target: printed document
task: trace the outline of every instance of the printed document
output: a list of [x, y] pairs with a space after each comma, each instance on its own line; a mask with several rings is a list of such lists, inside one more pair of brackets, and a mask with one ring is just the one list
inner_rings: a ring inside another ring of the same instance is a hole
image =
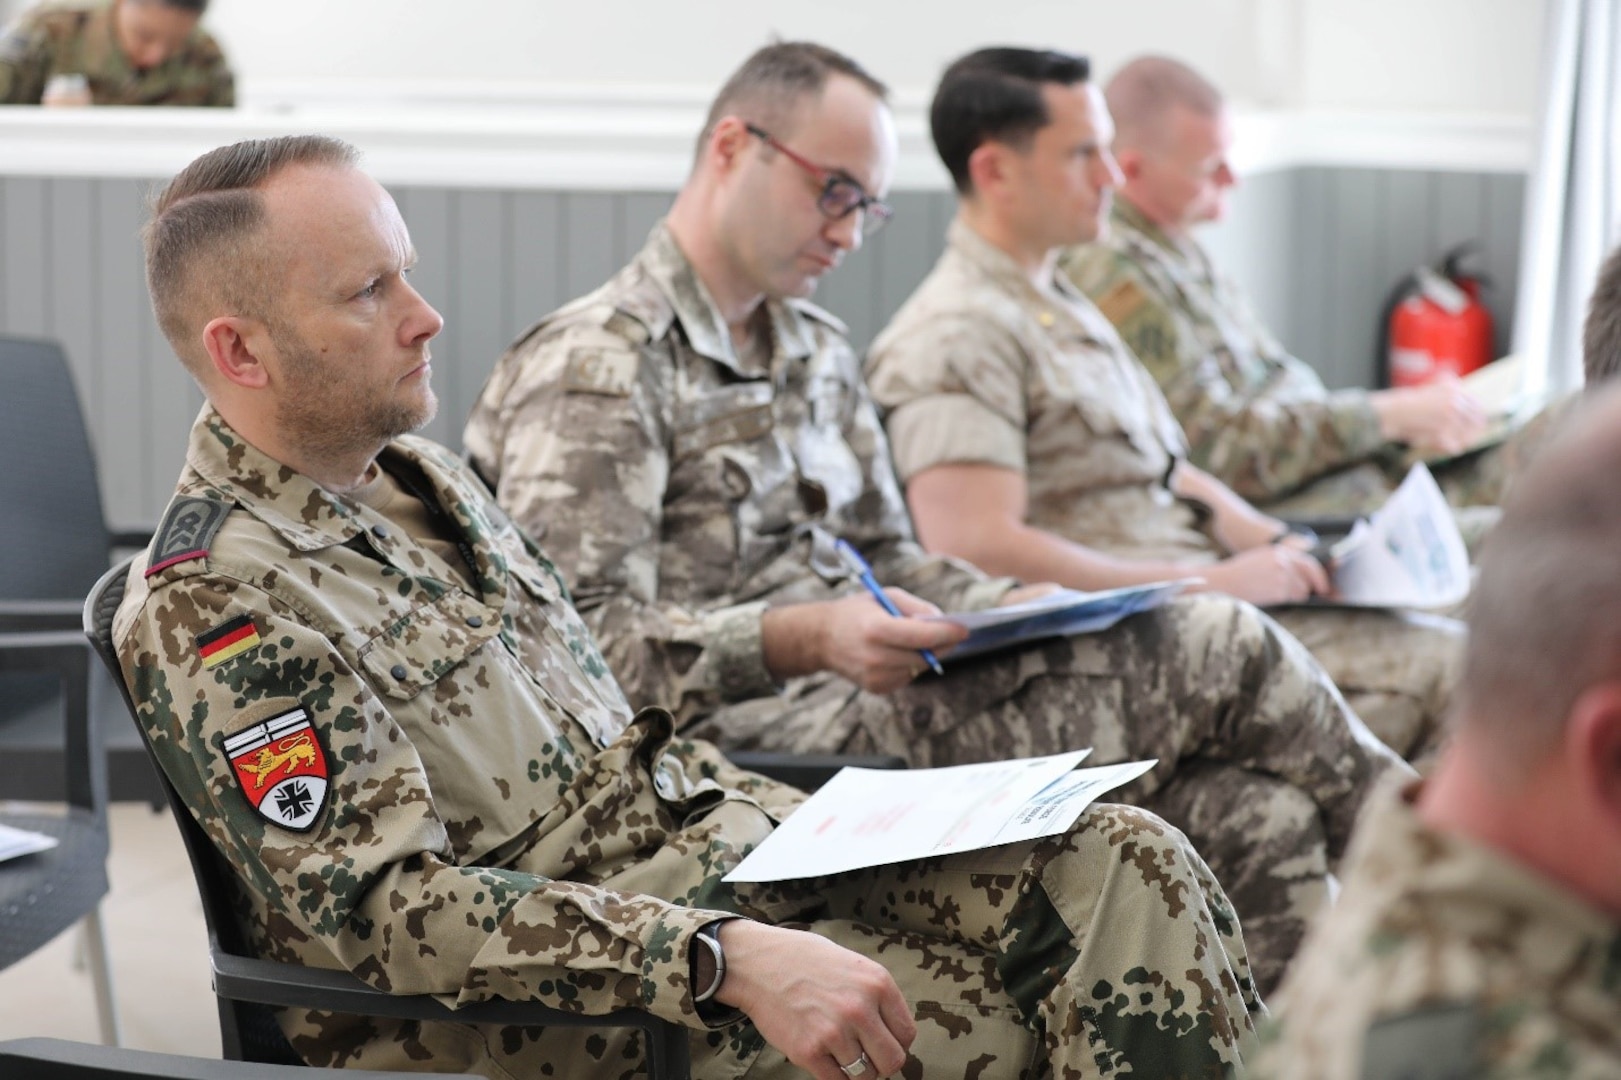
[[1024, 603], [969, 612], [951, 613], [934, 617], [938, 621], [949, 621], [970, 629], [970, 637], [941, 659], [946, 663], [1038, 639], [1095, 632], [1106, 629], [1127, 616], [1157, 607], [1182, 592], [1191, 581], [1182, 580], [1144, 584], [1096, 592], [1062, 589]]
[[1423, 464], [1415, 465], [1385, 505], [1367, 519], [1358, 521], [1350, 534], [1333, 546], [1333, 581], [1341, 603], [1354, 606], [1431, 608], [1452, 606], [1466, 598], [1471, 582], [1467, 552], [1451, 510], [1429, 470]]
[[816, 792], [723, 880], [730, 882], [761, 882], [809, 878], [875, 866], [990, 847], [1052, 835], [1067, 829], [1098, 795], [1133, 780], [1153, 767], [1155, 760], [1077, 770], [1090, 749], [1051, 756], [922, 770], [882, 770], [846, 768]]
[[1529, 372], [1522, 356], [1514, 355], [1490, 363], [1463, 377], [1460, 381], [1464, 389], [1479, 402], [1487, 417], [1486, 428], [1480, 437], [1462, 450], [1450, 453], [1439, 452], [1412, 457], [1431, 465], [1442, 464], [1500, 444], [1532, 418], [1551, 399], [1546, 389], [1534, 390], [1530, 387]]
[[0, 824], [0, 862], [50, 849], [59, 845], [56, 838], [36, 832], [23, 830]]

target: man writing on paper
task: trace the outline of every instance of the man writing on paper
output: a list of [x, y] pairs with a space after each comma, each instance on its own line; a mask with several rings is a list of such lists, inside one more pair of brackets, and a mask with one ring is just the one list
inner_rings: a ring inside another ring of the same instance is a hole
[[[504, 355], [469, 421], [465, 443], [506, 510], [547, 545], [634, 705], [668, 704], [682, 730], [726, 745], [802, 752], [897, 753], [920, 766], [1041, 755], [1093, 745], [1097, 764], [1157, 757], [1160, 766], [1121, 795], [1157, 809], [1189, 834], [1236, 898], [1265, 988], [1290, 957], [1369, 781], [1398, 762], [1366, 733], [1322, 671], [1288, 634], [1250, 608], [1213, 597], [1181, 601], [1092, 637], [1048, 641], [928, 677], [918, 649], [945, 650], [963, 631], [916, 617], [1015, 600], [1014, 582], [919, 550], [892, 474], [887, 444], [840, 323], [802, 298], [881, 220], [897, 144], [883, 86], [847, 57], [811, 43], [783, 43], [760, 49], [721, 89], [701, 135], [691, 176], [641, 253], [605, 286], [542, 320]], [[835, 552], [841, 537], [861, 552], [906, 618], [891, 618], [864, 592]]]
[[216, 41], [199, 26], [208, 0], [111, 0], [92, 7], [37, 6], [0, 34], [0, 104], [231, 106], [235, 101], [234, 78]]
[[[1255, 1005], [1238, 924], [1220, 888], [1181, 834], [1143, 810], [1095, 806], [1060, 836], [988, 851], [767, 886], [727, 886], [720, 880], [803, 796], [734, 768], [709, 744], [673, 739], [671, 715], [657, 708], [633, 713], [551, 565], [452, 452], [406, 433], [434, 414], [429, 344], [443, 322], [407, 281], [416, 253], [393, 201], [339, 141], [308, 136], [243, 142], [203, 154], [159, 193], [146, 235], [148, 282], [161, 327], [208, 399], [193, 428], [178, 490], [148, 553], [136, 561], [113, 631], [127, 685], [162, 769], [233, 870], [244, 934], [257, 955], [351, 972], [383, 992], [529, 1000], [588, 1014], [639, 1008], [690, 1028], [694, 1076], [871, 1080], [968, 1068], [981, 1077], [1138, 1075], [1215, 1076], [1240, 1063]], [[546, 1027], [542, 1031], [288, 1011], [280, 1019], [294, 1047], [310, 1064], [508, 1077], [628, 1076], [640, 1056], [624, 1029]]]
[[[1067, 250], [1059, 267], [1093, 299], [1158, 383], [1187, 437], [1189, 458], [1242, 496], [1276, 512], [1358, 514], [1377, 508], [1405, 475], [1410, 449], [1422, 455], [1457, 455], [1479, 440], [1488, 429], [1485, 412], [1454, 378], [1411, 388], [1327, 390], [1312, 367], [1291, 355], [1265, 327], [1236, 283], [1219, 271], [1193, 231], [1223, 215], [1227, 191], [1237, 181], [1227, 158], [1233, 134], [1221, 95], [1212, 84], [1179, 60], [1150, 56], [1130, 62], [1111, 78], [1104, 94], [1115, 126], [1112, 148], [1123, 176], [1107, 229], [1093, 242]], [[1538, 435], [1529, 431], [1511, 444], [1457, 458], [1435, 468], [1438, 481], [1456, 506], [1495, 506], [1516, 463], [1529, 453]], [[1459, 524], [1467, 535], [1482, 537], [1496, 514], [1489, 511], [1463, 513]]]
[[[1201, 577], [1208, 587], [1263, 606], [1292, 603], [1329, 591], [1325, 571], [1280, 522], [1259, 512], [1186, 459], [1186, 442], [1157, 387], [1096, 308], [1055, 268], [1062, 247], [1095, 236], [1103, 225], [1116, 172], [1109, 150], [1109, 119], [1084, 58], [1062, 53], [999, 47], [982, 50], [953, 63], [942, 79], [931, 108], [933, 140], [959, 191], [959, 207], [942, 259], [875, 341], [867, 363], [872, 394], [888, 410], [887, 429], [920, 538], [929, 550], [970, 560], [987, 570], [1089, 590], [1170, 578]], [[1412, 618], [1385, 612], [1283, 608], [1277, 619], [1310, 647], [1372, 730], [1398, 751], [1418, 759], [1433, 748], [1459, 657], [1461, 626], [1449, 620]]]
[[[1543, 448], [1513, 491], [1483, 556], [1469, 614], [1470, 634], [1452, 741], [1428, 781], [1383, 795], [1365, 821], [1346, 865], [1339, 904], [1313, 933], [1286, 981], [1254, 1077], [1270, 1080], [1376, 1080], [1425, 1077], [1621, 1077], [1621, 483], [1621, 388], [1605, 384], [1577, 403], [1572, 424]], [[1616, 317], [1594, 305], [1587, 326]]]

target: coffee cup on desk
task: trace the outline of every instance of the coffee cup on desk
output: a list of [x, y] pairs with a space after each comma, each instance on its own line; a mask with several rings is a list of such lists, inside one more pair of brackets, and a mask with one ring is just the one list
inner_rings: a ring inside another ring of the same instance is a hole
[[87, 106], [92, 104], [92, 97], [86, 76], [78, 73], [55, 74], [50, 78], [44, 90], [41, 103], [46, 106], [60, 106], [64, 107]]

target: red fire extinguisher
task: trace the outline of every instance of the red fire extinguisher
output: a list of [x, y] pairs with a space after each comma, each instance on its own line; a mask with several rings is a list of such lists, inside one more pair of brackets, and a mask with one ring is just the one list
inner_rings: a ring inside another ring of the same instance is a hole
[[1424, 266], [1402, 280], [1386, 304], [1380, 353], [1381, 372], [1387, 385], [1399, 387], [1421, 385], [1448, 374], [1462, 377], [1493, 360], [1493, 327], [1491, 315], [1481, 296], [1487, 278], [1464, 267], [1475, 255], [1474, 245], [1464, 244], [1446, 253], [1438, 269]]

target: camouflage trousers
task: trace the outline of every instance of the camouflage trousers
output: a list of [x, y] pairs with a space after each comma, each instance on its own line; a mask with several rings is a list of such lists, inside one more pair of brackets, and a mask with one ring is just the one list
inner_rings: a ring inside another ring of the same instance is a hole
[[[1254, 1024], [1265, 1014], [1253, 987], [1239, 922], [1212, 873], [1178, 831], [1148, 812], [1117, 805], [1094, 805], [1067, 832], [1040, 841], [802, 881], [730, 886], [719, 880], [772, 826], [759, 807], [735, 797], [704, 814], [643, 860], [593, 882], [627, 892], [645, 892], [815, 933], [885, 965], [910, 1004], [919, 1030], [903, 1075], [964, 1078], [1222, 1077], [1252, 1049]], [[295, 1019], [296, 1045], [314, 1064], [475, 1074], [505, 1080], [534, 1077], [630, 1078], [643, 1072], [640, 1035], [628, 1029], [554, 1027], [539, 1029], [308, 1016]], [[745, 1020], [690, 1034], [693, 1075], [704, 1080], [804, 1077]]]
[[[1187, 597], [1107, 630], [951, 664], [944, 679], [927, 675], [898, 693], [882, 697], [866, 694], [839, 680], [827, 680], [769, 720], [746, 709], [720, 711], [697, 729], [707, 737], [781, 749], [898, 754], [919, 767], [1057, 753], [1090, 745], [1094, 764], [1155, 757], [1155, 769], [1110, 797], [1154, 810], [1186, 833], [1224, 884], [1243, 921], [1254, 973], [1263, 994], [1277, 982], [1326, 893], [1326, 875], [1342, 854], [1363, 799], [1383, 775], [1408, 768], [1361, 723], [1317, 661], [1270, 618], [1243, 602], [1215, 595]], [[805, 728], [804, 716], [820, 714], [832, 696], [842, 728]], [[840, 733], [822, 744], [803, 740], [805, 730]]]
[[1413, 612], [1335, 608], [1283, 607], [1271, 614], [1314, 654], [1358, 714], [1380, 740], [1419, 767], [1431, 761], [1443, 742], [1446, 711], [1460, 676], [1466, 627], [1454, 618]]

